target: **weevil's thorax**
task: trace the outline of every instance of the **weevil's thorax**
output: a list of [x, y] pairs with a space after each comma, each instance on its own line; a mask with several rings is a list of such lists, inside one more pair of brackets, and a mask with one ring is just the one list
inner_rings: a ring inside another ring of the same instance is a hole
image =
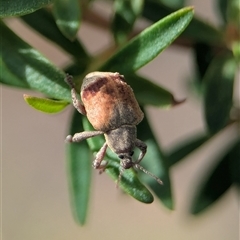
[[84, 80], [81, 89], [81, 98], [83, 103], [86, 110], [87, 116], [89, 120], [95, 129], [101, 131], [106, 132], [113, 129], [116, 129], [124, 125], [137, 125], [143, 118], [143, 114], [136, 100], [132, 90], [130, 86], [124, 81], [124, 77], [118, 73], [102, 72], [94, 72], [87, 75]]
[[135, 147], [136, 137], [136, 126], [125, 125], [121, 127], [113, 130], [111, 130], [104, 134], [106, 141], [110, 149], [114, 152], [119, 156], [121, 155], [124, 156], [132, 156], [134, 147]]

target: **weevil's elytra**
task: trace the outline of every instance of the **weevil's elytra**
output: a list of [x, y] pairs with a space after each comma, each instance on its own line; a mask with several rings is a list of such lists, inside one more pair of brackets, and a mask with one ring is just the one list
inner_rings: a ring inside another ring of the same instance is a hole
[[143, 114], [136, 100], [131, 87], [127, 83], [123, 81], [123, 77], [118, 73], [106, 73], [103, 75], [98, 72], [94, 72], [87, 75], [83, 81], [81, 89], [81, 98], [87, 114], [88, 119], [96, 130], [105, 131], [117, 128], [125, 124], [137, 125], [143, 118]]
[[[92, 166], [96, 169], [104, 169], [102, 162], [108, 146], [120, 159], [120, 172], [118, 181], [119, 183], [124, 170], [133, 167], [137, 168], [151, 176], [161, 184], [163, 183], [160, 179], [145, 169], [139, 164], [146, 152], [147, 148], [146, 144], [137, 138], [137, 133], [136, 126], [143, 120], [143, 113], [140, 108], [135, 97], [132, 89], [125, 81], [124, 76], [118, 73], [104, 72], [94, 72], [89, 74], [84, 78], [80, 93], [82, 102], [78, 98], [71, 76], [67, 75], [66, 77], [66, 81], [71, 88], [72, 99], [74, 107], [82, 114], [86, 115], [88, 119], [96, 131], [86, 131], [67, 136], [66, 141], [71, 142], [79, 142], [88, 138], [103, 134], [104, 134], [106, 141], [97, 154]], [[132, 160], [133, 151], [135, 147], [139, 148], [141, 152], [136, 162]]]

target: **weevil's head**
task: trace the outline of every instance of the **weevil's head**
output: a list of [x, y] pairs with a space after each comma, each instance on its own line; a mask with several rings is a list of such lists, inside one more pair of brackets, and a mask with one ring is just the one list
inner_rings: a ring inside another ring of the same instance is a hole
[[133, 167], [135, 163], [133, 162], [132, 157], [134, 153], [132, 150], [130, 153], [126, 153], [120, 154], [118, 156], [120, 159], [120, 164], [121, 168], [126, 169], [132, 168]]

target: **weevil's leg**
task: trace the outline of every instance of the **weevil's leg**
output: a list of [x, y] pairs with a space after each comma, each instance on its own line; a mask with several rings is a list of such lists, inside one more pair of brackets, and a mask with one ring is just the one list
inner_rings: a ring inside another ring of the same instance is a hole
[[84, 115], [86, 115], [86, 111], [84, 106], [80, 100], [79, 101], [77, 93], [75, 89], [75, 85], [73, 81], [73, 77], [71, 75], [67, 74], [66, 73], [65, 81], [70, 87], [71, 89], [71, 93], [73, 105], [78, 111], [79, 112]]
[[78, 133], [77, 133], [72, 136], [73, 135], [68, 135], [66, 138], [66, 142], [79, 142], [84, 140], [88, 138], [94, 137], [105, 133], [101, 132], [103, 131], [86, 131]]
[[136, 139], [135, 144], [136, 147], [140, 149], [141, 152], [139, 156], [137, 162], [136, 160], [136, 164], [140, 163], [141, 159], [142, 160], [146, 153], [147, 149], [147, 145], [145, 143], [138, 139]]
[[108, 146], [106, 142], [104, 144], [96, 155], [95, 160], [94, 160], [92, 165], [94, 169], [100, 169], [100, 173], [102, 173], [105, 169], [107, 164], [101, 164], [104, 157], [106, 153], [107, 148]]
[[124, 174], [125, 169], [121, 167], [119, 170], [119, 174], [116, 185], [116, 188], [118, 188], [122, 178], [123, 172]]

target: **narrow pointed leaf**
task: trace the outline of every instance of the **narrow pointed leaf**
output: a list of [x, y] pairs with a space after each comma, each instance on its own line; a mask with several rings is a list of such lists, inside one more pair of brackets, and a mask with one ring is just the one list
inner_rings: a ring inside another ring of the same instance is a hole
[[[84, 224], [86, 220], [88, 211], [89, 200], [90, 196], [91, 178], [91, 170], [92, 172], [91, 163], [91, 154], [88, 146], [86, 142], [87, 141], [83, 141], [79, 143], [67, 143], [67, 161], [68, 179], [70, 191], [70, 195], [71, 203], [73, 214], [77, 223]], [[81, 116], [76, 110], [73, 116], [70, 133], [72, 134], [83, 131], [81, 120]]]
[[146, 115], [143, 120], [138, 126], [138, 135], [137, 133], [138, 138], [147, 144], [147, 152], [141, 163], [146, 169], [154, 174], [158, 177], [163, 181], [163, 185], [160, 185], [156, 180], [145, 174], [141, 174], [144, 179], [148, 178], [148, 184], [153, 191], [156, 195], [162, 202], [167, 208], [172, 209], [174, 208], [174, 204], [171, 191], [171, 184], [169, 174], [169, 169], [164, 154], [156, 140], [148, 122]]
[[166, 158], [167, 158], [167, 161], [170, 167], [178, 162], [191, 153], [211, 138], [211, 136], [200, 134], [201, 135], [196, 135], [193, 137], [189, 138], [179, 145], [175, 146], [172, 150], [170, 150]]
[[205, 75], [208, 68], [214, 56], [214, 51], [212, 47], [208, 44], [201, 42], [197, 42], [194, 46], [194, 60], [197, 72], [199, 77], [197, 79], [201, 84], [203, 76]]
[[219, 14], [225, 24], [227, 21], [227, 6], [229, 1], [227, 0], [217, 0], [216, 2], [217, 8], [219, 12]]
[[41, 9], [31, 14], [25, 15], [21, 17], [22, 20], [35, 30], [37, 31], [45, 37], [50, 40], [55, 44], [56, 44], [66, 51], [68, 53], [76, 58], [80, 64], [79, 63], [79, 68], [82, 68], [82, 65], [86, 65], [89, 61], [89, 57], [83, 45], [77, 40], [71, 41], [64, 36], [60, 31], [55, 22], [53, 17], [47, 10]]
[[227, 8], [227, 19], [228, 23], [233, 25], [233, 27], [234, 25], [238, 34], [239, 37], [239, 28], [240, 12], [240, 7], [239, 0], [232, 0], [227, 2], [228, 3]]
[[7, 85], [22, 88], [29, 88], [29, 86], [27, 82], [23, 81], [22, 80], [19, 76], [15, 75], [11, 70], [11, 68], [8, 68], [7, 63], [6, 65], [3, 59], [1, 49], [0, 50], [0, 67], [1, 71], [0, 78], [0, 82]]
[[[2, 66], [6, 74], [3, 77], [1, 73], [0, 78], [0, 82], [13, 86], [14, 82], [16, 83], [15, 87], [27, 87], [25, 88], [36, 90], [45, 94], [49, 97], [57, 99], [65, 100], [71, 102], [71, 97], [70, 92], [68, 86], [64, 81], [65, 75], [61, 70], [56, 67], [37, 51], [13, 33], [10, 29], [0, 22], [1, 33], [2, 35], [1, 39], [0, 58], [0, 69]], [[17, 80], [16, 82], [11, 79], [12, 75]]]
[[[121, 181], [119, 184], [120, 188], [125, 192], [134, 198], [141, 202], [146, 203], [150, 203], [154, 200], [152, 195], [149, 191], [139, 180], [134, 170], [133, 169], [129, 169], [124, 171]], [[119, 174], [119, 166], [120, 168], [119, 160], [116, 155], [108, 149], [107, 153], [104, 159], [105, 160], [107, 160], [108, 164], [106, 168], [106, 173], [108, 173], [115, 181], [116, 182], [118, 178]], [[96, 153], [102, 146], [105, 141], [105, 140], [102, 135], [88, 139], [87, 141], [91, 150]], [[84, 128], [86, 131], [90, 131], [94, 130], [90, 124], [86, 117], [83, 117], [83, 124]]]
[[239, 64], [240, 62], [240, 41], [235, 41], [237, 42], [233, 42], [232, 45], [232, 50], [234, 57]]
[[185, 0], [158, 0], [157, 2], [169, 7], [177, 9], [178, 8], [180, 8], [184, 6]]
[[63, 110], [69, 103], [65, 101], [48, 99], [44, 98], [40, 98], [24, 94], [24, 100], [32, 107], [37, 110], [47, 113], [57, 113]]
[[[199, 41], [207, 43], [214, 45], [218, 44], [224, 44], [224, 37], [222, 33], [217, 29], [213, 26], [208, 23], [207, 23], [196, 17], [194, 17], [191, 22], [182, 34], [180, 38], [186, 39], [186, 41], [192, 41], [194, 42]], [[143, 16], [148, 19], [156, 23], [159, 19], [164, 17], [171, 13], [174, 9], [166, 6], [162, 4], [158, 1], [154, 1], [150, 0], [151, 1], [146, 1], [145, 4], [143, 11]]]
[[[126, 193], [134, 198], [139, 201], [147, 204], [153, 202], [154, 200], [153, 196], [147, 188], [140, 182], [136, 173], [133, 169], [128, 169], [124, 171], [123, 175], [119, 184], [120, 188]], [[111, 158], [107, 158], [109, 161], [108, 165], [106, 169], [106, 173], [109, 174], [112, 179], [116, 182], [117, 182], [119, 174], [119, 167], [120, 167], [119, 163], [115, 161], [111, 161]]]
[[134, 74], [128, 74], [130, 75], [125, 75], [126, 82], [133, 88], [134, 92], [135, 95], [138, 101], [141, 105], [152, 105], [157, 107], [168, 108], [176, 104], [177, 102], [178, 101], [174, 99], [174, 97], [170, 92], [163, 88], [153, 83], [153, 82], [142, 77]]
[[229, 53], [216, 57], [212, 62], [209, 67], [203, 80], [204, 86], [204, 108], [205, 118], [208, 129], [210, 133], [214, 133], [221, 129], [228, 123], [230, 115], [230, 111], [232, 107], [233, 95], [234, 80], [237, 67], [237, 65], [234, 59]]
[[114, 7], [115, 13], [114, 17], [112, 21], [112, 29], [115, 39], [116, 42], [121, 44], [127, 40], [128, 35], [133, 28], [135, 21], [140, 14], [142, 10], [143, 4], [143, 0], [134, 0], [130, 1], [122, 0], [117, 0], [115, 1], [114, 2]]
[[42, 1], [36, 0], [30, 0], [32, 1], [26, 0], [18, 0], [17, 2], [13, 0], [2, 0], [0, 6], [0, 16], [1, 18], [5, 17], [14, 16], [18, 16], [28, 14], [37, 10], [52, 3], [54, 1], [52, 0], [40, 0]]
[[161, 52], [173, 42], [182, 32], [187, 26], [190, 22], [193, 16], [193, 7], [188, 7], [180, 10], [170, 15], [154, 24], [143, 31], [139, 35], [134, 38], [124, 47], [107, 61], [101, 68], [101, 70], [106, 71], [112, 71], [110, 72], [118, 71], [124, 74], [133, 72], [137, 70], [145, 65], [152, 60]]
[[[231, 168], [232, 160], [231, 156], [232, 156], [233, 151], [236, 152], [237, 148], [236, 149], [236, 143], [228, 149], [228, 150], [224, 155], [218, 162], [211, 172], [203, 176], [203, 182], [201, 183], [196, 195], [195, 196], [193, 200], [191, 208], [191, 212], [194, 214], [198, 214], [205, 210], [208, 207], [214, 203], [229, 189], [233, 182], [232, 174], [230, 170]], [[239, 143], [238, 141], [237, 146], [238, 147], [239, 147]]]
[[57, 24], [64, 36], [71, 40], [75, 39], [77, 33], [80, 25], [81, 12], [80, 11], [80, 4], [79, 0], [55, 0], [54, 3], [53, 7], [53, 11], [56, 21]]
[[239, 188], [240, 186], [240, 138], [236, 143], [234, 147], [232, 149], [229, 154], [230, 166], [230, 171], [232, 178], [233, 182], [238, 185]]

